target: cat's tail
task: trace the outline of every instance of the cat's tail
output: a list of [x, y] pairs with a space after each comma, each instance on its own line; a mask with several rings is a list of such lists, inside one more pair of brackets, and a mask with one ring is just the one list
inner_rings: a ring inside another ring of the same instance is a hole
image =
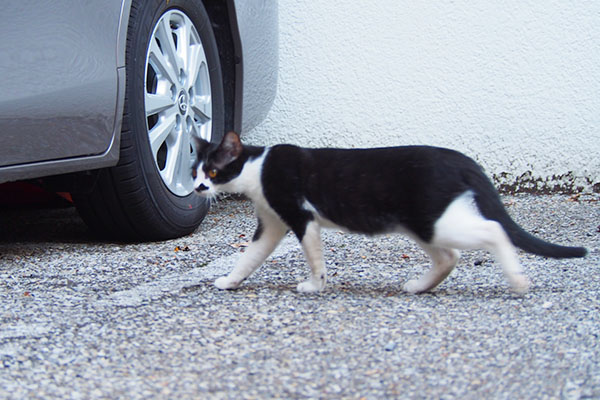
[[478, 182], [475, 186], [475, 201], [480, 211], [485, 218], [499, 222], [507, 234], [511, 242], [516, 246], [527, 252], [543, 256], [554, 258], [568, 258], [583, 257], [587, 255], [587, 250], [583, 247], [574, 247], [558, 245], [540, 239], [527, 232], [516, 223], [509, 215], [504, 206], [496, 189], [486, 175], [477, 177]]

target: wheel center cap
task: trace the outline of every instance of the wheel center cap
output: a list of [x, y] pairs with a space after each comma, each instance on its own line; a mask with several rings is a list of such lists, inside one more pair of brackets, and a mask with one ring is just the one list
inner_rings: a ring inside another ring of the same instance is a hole
[[179, 94], [177, 98], [177, 102], [179, 110], [181, 114], [186, 114], [188, 109], [188, 96], [187, 94], [183, 89]]

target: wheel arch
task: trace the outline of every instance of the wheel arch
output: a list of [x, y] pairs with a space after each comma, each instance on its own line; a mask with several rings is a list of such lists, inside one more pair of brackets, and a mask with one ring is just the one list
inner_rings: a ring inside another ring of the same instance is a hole
[[223, 80], [224, 97], [225, 105], [225, 131], [232, 130], [240, 132], [242, 127], [242, 89], [243, 65], [241, 44], [241, 40], [235, 12], [235, 6], [233, 0], [221, 1], [223, 0], [203, 0], [203, 4], [209, 16], [219, 51], [219, 55]]
[[274, 101], [277, 89], [278, 71], [278, 2], [238, 0], [202, 0], [211, 21], [219, 52], [224, 87], [225, 105], [225, 124], [226, 130], [232, 129], [240, 133], [251, 130], [265, 119]]

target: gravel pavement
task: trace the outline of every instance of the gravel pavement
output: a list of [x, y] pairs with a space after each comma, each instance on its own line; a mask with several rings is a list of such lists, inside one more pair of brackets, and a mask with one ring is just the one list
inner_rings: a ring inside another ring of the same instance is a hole
[[212, 208], [201, 228], [191, 236], [160, 243], [130, 244], [99, 242], [91, 236], [72, 208], [41, 210], [0, 210], [0, 398], [105, 399], [229, 399], [310, 398], [339, 399], [427, 398], [438, 399], [559, 399], [600, 398], [600, 196], [527, 196], [504, 197], [510, 213], [527, 229], [548, 240], [587, 247], [591, 253], [585, 259], [555, 260], [520, 253], [521, 261], [534, 286], [524, 297], [511, 293], [497, 263], [485, 252], [465, 252], [457, 269], [433, 294], [409, 295], [401, 291], [402, 283], [419, 275], [429, 263], [422, 251], [402, 236], [388, 235], [371, 238], [326, 230], [323, 235], [329, 279], [327, 290], [317, 294], [299, 294], [294, 288], [308, 273], [300, 247], [290, 235], [262, 267], [236, 291], [220, 291], [211, 284], [215, 278], [229, 272], [256, 227], [250, 202], [234, 198], [222, 200]]

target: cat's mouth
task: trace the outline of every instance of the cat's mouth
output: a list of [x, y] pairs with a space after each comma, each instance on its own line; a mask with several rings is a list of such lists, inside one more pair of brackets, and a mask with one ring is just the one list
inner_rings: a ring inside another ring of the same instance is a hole
[[195, 188], [196, 192], [201, 195], [203, 194], [201, 193], [208, 191], [209, 189], [210, 188], [203, 184], [200, 184], [199, 186]]
[[207, 186], [202, 183], [195, 188], [195, 192], [197, 195], [206, 199], [211, 203], [212, 203], [218, 200], [218, 194], [214, 190]]

